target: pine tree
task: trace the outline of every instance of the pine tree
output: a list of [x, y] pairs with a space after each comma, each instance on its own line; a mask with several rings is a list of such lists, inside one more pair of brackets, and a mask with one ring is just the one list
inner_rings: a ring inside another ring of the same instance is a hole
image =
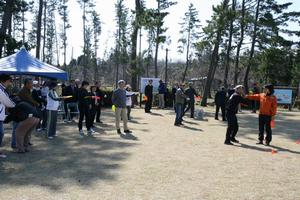
[[189, 67], [191, 55], [190, 53], [191, 49], [195, 47], [195, 43], [197, 39], [198, 41], [199, 36], [199, 32], [198, 31], [200, 27], [200, 21], [198, 18], [198, 12], [192, 3], [189, 6], [188, 11], [186, 12], [182, 22], [180, 23], [181, 27], [180, 34], [183, 36], [179, 39], [178, 43], [179, 41], [180, 46], [178, 46], [179, 52], [182, 53], [186, 50], [186, 64], [185, 69], [183, 75], [182, 82], [184, 82], [186, 77], [188, 67]]

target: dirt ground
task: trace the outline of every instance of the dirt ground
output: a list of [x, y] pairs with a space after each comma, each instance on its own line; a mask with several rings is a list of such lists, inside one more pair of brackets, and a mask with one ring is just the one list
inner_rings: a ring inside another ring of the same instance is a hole
[[[50, 141], [40, 134], [35, 133], [32, 138], [33, 147], [31, 152], [24, 155], [12, 153], [9, 146], [10, 130], [6, 130], [5, 143], [1, 150], [7, 154], [8, 158], [0, 160], [0, 200], [37, 200], [42, 199], [65, 200], [90, 199], [97, 200], [107, 199], [118, 200], [165, 199], [226, 200], [300, 200], [300, 145], [295, 141], [300, 140], [300, 112], [280, 112], [277, 118], [271, 147], [261, 146], [256, 145], [257, 137], [257, 115], [246, 111], [238, 116], [240, 124], [240, 130], [237, 137], [241, 143], [234, 146], [227, 146], [223, 144], [225, 135], [226, 123], [214, 120], [211, 108], [205, 108], [207, 121], [199, 121], [185, 117], [184, 127], [174, 127], [174, 113], [170, 110], [153, 110], [153, 114], [145, 114], [142, 109], [134, 109], [132, 113], [133, 119], [129, 125], [137, 139], [121, 138], [117, 135], [114, 126], [114, 120], [111, 110], [107, 109], [102, 116], [103, 124], [97, 125], [96, 129], [99, 134], [89, 137], [79, 138], [76, 123], [58, 123], [58, 137]], [[278, 152], [272, 154], [272, 149]]]

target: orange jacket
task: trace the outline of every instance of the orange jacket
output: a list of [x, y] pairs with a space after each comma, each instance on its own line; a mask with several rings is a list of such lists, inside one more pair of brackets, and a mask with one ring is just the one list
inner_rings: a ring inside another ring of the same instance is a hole
[[273, 96], [267, 96], [266, 94], [262, 93], [261, 94], [249, 95], [248, 95], [245, 97], [251, 100], [260, 101], [260, 114], [270, 116], [275, 116], [277, 111], [277, 100], [276, 96], [272, 95]]

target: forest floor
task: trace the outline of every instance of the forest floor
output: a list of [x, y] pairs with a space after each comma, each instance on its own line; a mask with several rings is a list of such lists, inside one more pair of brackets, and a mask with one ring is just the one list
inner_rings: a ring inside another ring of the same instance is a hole
[[31, 137], [33, 145], [30, 153], [22, 154], [13, 153], [9, 146], [10, 132], [7, 128], [4, 144], [1, 150], [9, 156], [5, 159], [0, 159], [0, 200], [68, 200], [87, 199], [100, 200], [104, 199], [121, 200], [173, 199], [218, 200], [296, 200], [300, 199], [300, 138], [300, 113], [280, 111], [277, 117], [273, 137], [272, 147], [256, 145], [257, 137], [257, 114], [251, 114], [248, 110], [239, 115], [240, 129], [237, 138], [241, 143], [233, 146], [223, 145], [227, 123], [213, 119], [213, 108], [205, 108], [207, 121], [199, 121], [185, 117], [184, 127], [174, 127], [174, 112], [170, 110], [159, 110], [153, 109], [153, 114], [145, 114], [142, 109], [133, 109], [132, 113], [133, 119], [129, 124], [137, 141], [130, 138], [120, 138], [114, 127], [114, 119], [111, 110], [104, 110], [102, 118], [103, 124], [97, 124], [95, 129], [98, 133], [91, 137], [79, 138], [76, 123], [58, 123], [58, 137], [50, 141], [40, 134], [36, 133]]

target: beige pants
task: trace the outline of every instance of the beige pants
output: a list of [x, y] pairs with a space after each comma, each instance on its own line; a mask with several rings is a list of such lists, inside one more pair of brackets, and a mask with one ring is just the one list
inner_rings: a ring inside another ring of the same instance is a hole
[[28, 148], [28, 144], [30, 139], [31, 133], [39, 123], [39, 119], [34, 117], [31, 117], [19, 123], [16, 129], [16, 145], [18, 150], [23, 152]]
[[120, 129], [120, 122], [122, 118], [123, 122], [124, 130], [128, 130], [127, 121], [128, 123], [127, 114], [127, 109], [125, 108], [117, 108], [116, 106], [115, 112], [116, 128], [119, 129]]
[[165, 109], [165, 103], [164, 94], [160, 94], [158, 95], [159, 99], [159, 106], [158, 107], [163, 109], [164, 107]]

